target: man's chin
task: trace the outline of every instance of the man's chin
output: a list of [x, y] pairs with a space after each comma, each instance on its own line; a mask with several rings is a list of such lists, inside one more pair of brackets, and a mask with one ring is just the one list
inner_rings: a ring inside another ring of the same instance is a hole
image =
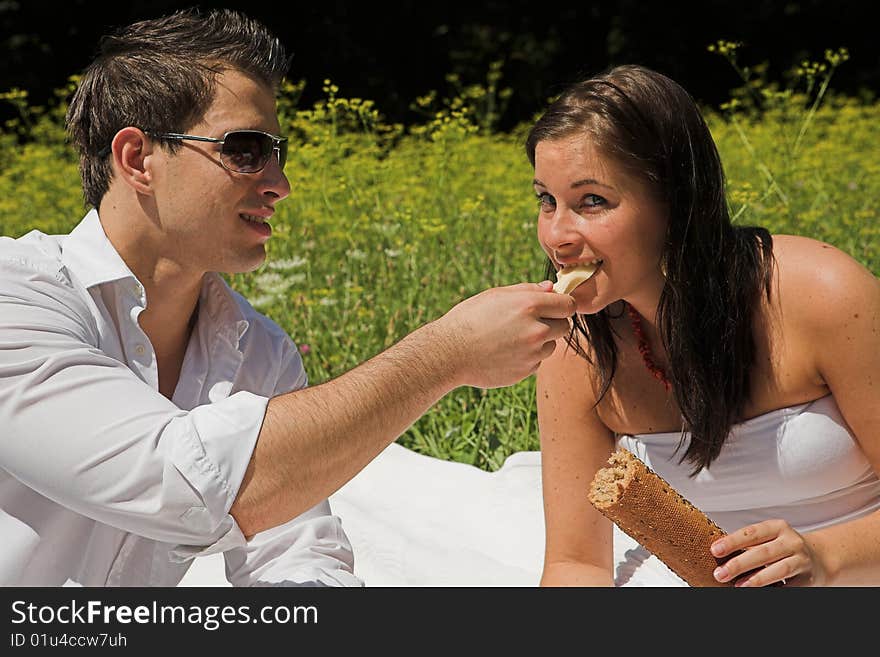
[[236, 258], [234, 262], [227, 262], [222, 270], [218, 270], [230, 275], [251, 273], [260, 268], [266, 262], [266, 250], [260, 245], [259, 250], [255, 250], [243, 257]]

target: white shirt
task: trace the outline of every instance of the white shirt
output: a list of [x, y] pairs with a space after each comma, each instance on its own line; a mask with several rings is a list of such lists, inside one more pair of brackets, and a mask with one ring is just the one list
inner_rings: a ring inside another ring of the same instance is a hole
[[68, 236], [50, 236], [34, 231], [16, 240], [0, 236], [0, 535], [0, 585], [173, 586], [180, 581], [194, 557], [224, 551], [227, 578], [232, 585], [362, 585], [353, 572], [352, 546], [326, 500], [289, 523], [259, 534], [247, 542], [229, 511], [239, 489], [271, 397], [308, 385], [298, 349], [282, 329], [254, 309], [215, 273], [204, 276], [198, 314], [172, 401], [159, 394], [155, 352], [136, 320], [147, 304], [143, 289], [105, 235], [94, 209]]

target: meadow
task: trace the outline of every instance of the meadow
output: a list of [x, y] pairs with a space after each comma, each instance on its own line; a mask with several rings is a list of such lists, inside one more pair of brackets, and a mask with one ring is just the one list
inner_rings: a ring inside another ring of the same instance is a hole
[[[510, 91], [504, 88], [499, 66], [494, 66], [478, 84], [457, 83], [457, 91], [447, 99], [433, 93], [412, 102], [425, 119], [408, 127], [386, 123], [375, 101], [347, 97], [331, 81], [324, 81], [324, 99], [307, 109], [297, 106], [303, 82], [285, 84], [278, 102], [283, 130], [293, 141], [286, 169], [293, 191], [275, 215], [267, 262], [256, 272], [228, 277], [231, 284], [291, 334], [299, 346], [312, 385], [335, 377], [381, 351], [418, 326], [438, 317], [458, 301], [488, 287], [543, 279], [544, 259], [535, 237], [537, 206], [531, 187], [532, 172], [522, 148], [527, 124], [507, 133], [494, 128]], [[880, 275], [880, 104], [874, 97], [844, 97], [833, 93], [833, 71], [845, 62], [846, 52], [829, 52], [818, 62], [804, 62], [782, 81], [766, 80], [763, 66], [745, 67], [736, 62], [736, 44], [720, 42], [712, 47], [740, 72], [743, 82], [723, 107], [703, 108], [726, 169], [730, 210], [738, 223], [765, 225], [772, 232], [804, 235], [834, 244]], [[0, 101], [15, 104], [20, 114], [0, 131], [0, 234], [17, 237], [34, 228], [51, 233], [68, 232], [85, 214], [75, 156], [65, 139], [63, 117], [69, 86], [47, 107], [31, 107], [25, 93], [14, 89], [0, 95]], [[487, 391], [462, 387], [446, 396], [398, 440], [421, 453], [495, 470], [511, 452], [538, 449], [534, 377], [511, 387]]]

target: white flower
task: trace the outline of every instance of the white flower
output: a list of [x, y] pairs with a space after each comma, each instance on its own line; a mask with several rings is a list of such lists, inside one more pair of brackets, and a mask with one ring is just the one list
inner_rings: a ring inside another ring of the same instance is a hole
[[252, 306], [258, 310], [267, 308], [275, 301], [276, 297], [269, 295], [261, 295], [263, 296], [251, 297], [249, 300]]
[[287, 270], [301, 267], [307, 263], [308, 259], [297, 256], [292, 257], [294, 258], [274, 260], [267, 263], [268, 268], [274, 270]]
[[282, 293], [288, 289], [292, 283], [289, 278], [273, 272], [268, 272], [258, 275], [255, 281], [259, 289], [267, 293]]

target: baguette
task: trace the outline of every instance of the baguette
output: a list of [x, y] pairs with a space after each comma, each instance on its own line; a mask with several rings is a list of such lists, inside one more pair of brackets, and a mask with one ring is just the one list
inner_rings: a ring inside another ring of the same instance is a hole
[[597, 472], [590, 486], [589, 500], [594, 507], [664, 563], [676, 574], [693, 587], [718, 587], [733, 586], [733, 582], [721, 583], [714, 578], [713, 570], [727, 559], [716, 559], [710, 552], [711, 543], [725, 535], [724, 531], [629, 451], [619, 448], [610, 458], [607, 466]]

